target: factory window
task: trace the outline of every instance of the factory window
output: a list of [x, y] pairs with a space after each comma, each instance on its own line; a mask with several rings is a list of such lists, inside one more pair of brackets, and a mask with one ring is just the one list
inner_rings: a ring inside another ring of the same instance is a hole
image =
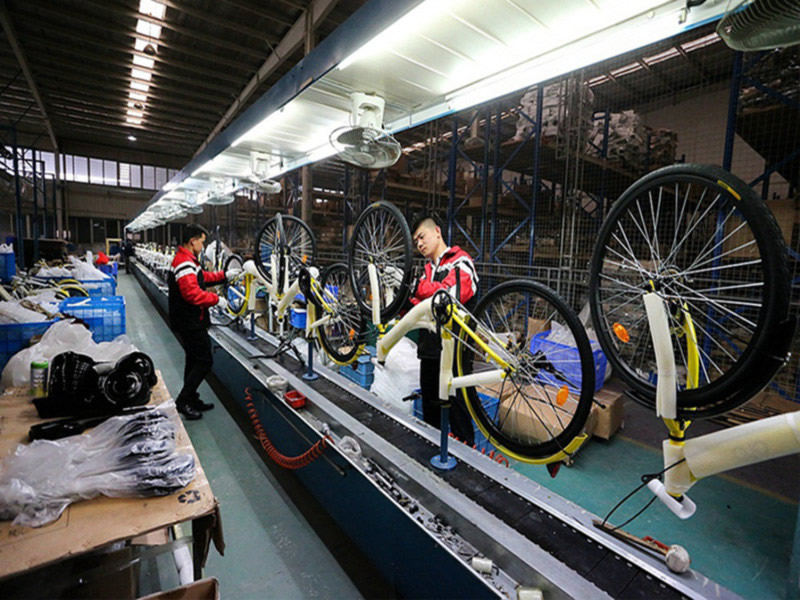
[[62, 155], [62, 178], [68, 181], [74, 181], [74, 157], [71, 155]]
[[155, 185], [155, 168], [152, 166], [144, 165], [142, 169], [143, 171], [142, 184], [141, 188], [148, 189], [154, 190], [158, 188]]
[[88, 182], [89, 180], [88, 160], [86, 157], [76, 156], [74, 158], [74, 181], [81, 182]]
[[155, 181], [156, 189], [160, 189], [167, 181], [167, 169], [162, 167], [155, 167]]
[[103, 163], [102, 159], [90, 158], [89, 161], [89, 182], [95, 184], [103, 184]]
[[141, 175], [141, 166], [132, 164], [130, 167], [130, 186], [134, 188], [142, 188]]
[[119, 187], [131, 187], [131, 164], [119, 162]]
[[55, 176], [55, 154], [51, 152], [38, 152], [38, 158], [43, 161], [44, 161], [45, 173], [49, 175]]
[[116, 161], [104, 160], [103, 163], [104, 183], [105, 185], [116, 186], [118, 185], [117, 172], [117, 165]]

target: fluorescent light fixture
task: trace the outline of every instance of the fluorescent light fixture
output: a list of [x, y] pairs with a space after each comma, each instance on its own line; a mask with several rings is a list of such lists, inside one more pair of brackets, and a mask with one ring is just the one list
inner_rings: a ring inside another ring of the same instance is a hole
[[137, 138], [133, 135], [128, 135], [127, 138], [128, 140], [133, 142], [137, 141]]
[[133, 64], [135, 65], [144, 67], [149, 69], [153, 68], [155, 63], [154, 59], [140, 56], [141, 55], [133, 55]]
[[393, 23], [339, 63], [338, 67], [341, 71], [361, 59], [385, 52], [387, 48], [391, 48], [395, 41], [406, 39], [410, 32], [418, 31], [423, 26], [430, 23], [437, 13], [445, 12], [449, 6], [455, 4], [455, 0], [425, 0]]
[[168, 182], [162, 186], [162, 190], [166, 191], [170, 191], [177, 187], [178, 183], [179, 182]]
[[638, 48], [680, 32], [683, 26], [678, 22], [676, 10], [667, 10], [656, 16], [655, 11], [609, 28], [511, 68], [484, 79], [446, 96], [449, 110], [459, 111], [508, 94], [513, 92]]
[[145, 36], [151, 38], [159, 39], [161, 32], [161, 26], [141, 19], [137, 19], [136, 31], [140, 34]]
[[130, 84], [131, 89], [146, 93], [149, 91], [149, 84], [144, 83], [137, 81], [131, 81]]
[[139, 125], [142, 123], [142, 119], [140, 118], [126, 117], [126, 121], [128, 124]]
[[157, 19], [163, 19], [164, 17], [166, 6], [162, 3], [151, 0], [140, 0], [139, 9], [140, 13], [151, 16]]
[[131, 68], [131, 76], [136, 79], [144, 80], [145, 81], [150, 81], [152, 77], [152, 73], [135, 68]]
[[205, 170], [209, 167], [211, 166], [212, 160], [209, 160], [198, 168], [193, 171], [191, 176], [194, 177]]
[[134, 47], [136, 51], [143, 52], [145, 51], [146, 46], [151, 45], [157, 50], [157, 44], [151, 41], [136, 37], [135, 40]]
[[268, 133], [270, 129], [282, 119], [287, 118], [291, 112], [290, 105], [286, 105], [270, 114], [244, 134], [234, 141], [231, 146], [236, 147], [245, 141]]
[[129, 97], [132, 101], [145, 102], [147, 101], [147, 96], [144, 94], [132, 91], [129, 92]]
[[128, 109], [127, 111], [127, 115], [131, 117], [141, 118], [144, 116], [143, 112], [136, 110]]

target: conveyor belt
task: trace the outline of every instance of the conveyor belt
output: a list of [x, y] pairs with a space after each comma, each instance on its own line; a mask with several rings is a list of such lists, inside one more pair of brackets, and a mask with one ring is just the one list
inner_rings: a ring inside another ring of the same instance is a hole
[[[389, 417], [346, 389], [323, 377], [307, 384], [326, 397], [335, 401], [337, 406], [430, 471], [434, 472], [453, 487], [602, 590], [614, 598], [675, 599], [688, 598], [685, 594], [655, 578], [640, 567], [629, 562], [613, 551], [557, 519], [551, 514], [507, 488], [498, 486], [497, 482], [471, 466], [462, 462], [454, 471], [438, 471], [431, 466], [429, 460], [439, 450], [437, 446], [419, 435], [401, 422]], [[272, 360], [299, 377], [305, 372], [305, 366], [289, 355], [284, 354]], [[275, 347], [263, 340], [255, 340], [252, 344], [265, 354], [271, 354]]]

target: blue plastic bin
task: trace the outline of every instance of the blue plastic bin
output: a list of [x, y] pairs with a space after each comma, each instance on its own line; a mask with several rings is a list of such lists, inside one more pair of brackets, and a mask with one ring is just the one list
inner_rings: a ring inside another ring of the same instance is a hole
[[374, 381], [374, 372], [370, 373], [360, 373], [351, 366], [342, 366], [340, 369], [340, 374], [362, 387], [369, 390]]
[[[488, 440], [473, 421], [474, 433], [474, 445], [476, 450], [487, 454], [496, 449]], [[497, 398], [485, 394], [479, 393], [478, 395], [486, 411], [492, 419], [496, 418], [499, 402]], [[423, 418], [422, 400], [419, 394], [413, 401], [412, 414], [421, 421]], [[456, 392], [461, 395], [461, 389]], [[417, 390], [418, 395], [420, 391], [421, 390]]]
[[290, 322], [292, 326], [298, 329], [305, 329], [307, 317], [307, 313], [305, 309], [300, 309], [290, 308]]
[[76, 317], [86, 322], [90, 329], [95, 342], [111, 341], [119, 335], [126, 333], [125, 312], [125, 300], [123, 296], [111, 296], [107, 297], [78, 297], [65, 299], [60, 305], [60, 312]]
[[55, 321], [46, 321], [44, 322], [25, 323], [15, 324], [4, 324], [0, 325], [0, 370], [5, 367], [12, 356], [29, 345], [31, 339], [35, 336], [43, 334]]
[[112, 262], [102, 265], [97, 265], [97, 268], [102, 272], [116, 279], [118, 275], [118, 266], [119, 266], [117, 262]]
[[12, 253], [0, 254], [0, 281], [8, 284], [16, 274], [15, 254], [11, 252]]
[[[540, 351], [547, 355], [556, 352], [560, 362], [555, 365], [574, 385], [569, 386], [572, 391], [578, 391], [582, 380], [580, 367], [579, 356], [577, 348], [549, 341], [548, 337], [551, 331], [544, 331], [533, 336], [530, 348], [532, 353]], [[595, 391], [601, 389], [604, 383], [607, 364], [607, 360], [602, 350], [597, 342], [591, 341], [592, 352], [595, 370]], [[543, 382], [558, 387], [564, 385], [563, 381], [548, 373], [541, 371], [539, 377]]]
[[[110, 276], [106, 276], [102, 279], [92, 280], [78, 280], [80, 285], [84, 287], [89, 295], [93, 297], [104, 296], [113, 296], [116, 292], [116, 280]], [[59, 282], [70, 278], [43, 277], [45, 278], [36, 277], [37, 280], [47, 283], [55, 285]]]

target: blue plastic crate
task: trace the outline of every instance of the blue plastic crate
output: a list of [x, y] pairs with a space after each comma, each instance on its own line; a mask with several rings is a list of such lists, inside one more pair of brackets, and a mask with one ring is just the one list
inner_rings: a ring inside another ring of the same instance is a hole
[[107, 297], [78, 297], [65, 299], [60, 305], [60, 312], [79, 318], [88, 324], [95, 342], [111, 341], [119, 335], [126, 333], [125, 312], [125, 299], [121, 296], [111, 296]]
[[369, 390], [374, 381], [374, 373], [360, 373], [351, 366], [341, 366], [339, 369], [340, 374], [362, 387]]
[[300, 309], [290, 308], [290, 322], [292, 326], [298, 329], [305, 329], [306, 325], [307, 315], [306, 309]]
[[[474, 433], [474, 448], [479, 452], [488, 454], [496, 449], [488, 440], [473, 421]], [[482, 393], [478, 394], [484, 408], [492, 420], [496, 418], [499, 405], [499, 399]], [[419, 395], [413, 400], [412, 415], [421, 420], [423, 419], [422, 400]], [[418, 395], [421, 390], [417, 390]], [[462, 393], [459, 389], [457, 393]]]
[[29, 345], [30, 341], [34, 336], [43, 334], [55, 321], [46, 321], [44, 322], [25, 323], [15, 324], [4, 324], [0, 325], [0, 370], [5, 367], [12, 356]]
[[[102, 279], [92, 280], [78, 280], [80, 285], [85, 288], [89, 296], [93, 297], [106, 296], [114, 296], [116, 292], [116, 282], [114, 278], [110, 276], [106, 276]], [[49, 277], [42, 278], [36, 277], [40, 281], [55, 285], [67, 278]]]
[[7, 283], [11, 281], [11, 280], [16, 274], [15, 254], [11, 252], [12, 253], [0, 254], [0, 281]]
[[[575, 383], [569, 386], [572, 391], [578, 391], [582, 380], [580, 367], [579, 356], [577, 348], [550, 341], [547, 338], [551, 331], [544, 331], [533, 336], [530, 347], [532, 354], [541, 351], [546, 355], [557, 353], [560, 362], [555, 366], [564, 373], [568, 380]], [[607, 364], [607, 360], [602, 350], [597, 342], [591, 341], [592, 352], [595, 370], [595, 391], [601, 389], [604, 383]], [[563, 381], [548, 373], [540, 371], [539, 378], [545, 383], [558, 387], [564, 385]]]
[[111, 263], [101, 265], [97, 265], [97, 268], [102, 272], [116, 279], [118, 275], [118, 266], [119, 266], [117, 262], [109, 262]]

